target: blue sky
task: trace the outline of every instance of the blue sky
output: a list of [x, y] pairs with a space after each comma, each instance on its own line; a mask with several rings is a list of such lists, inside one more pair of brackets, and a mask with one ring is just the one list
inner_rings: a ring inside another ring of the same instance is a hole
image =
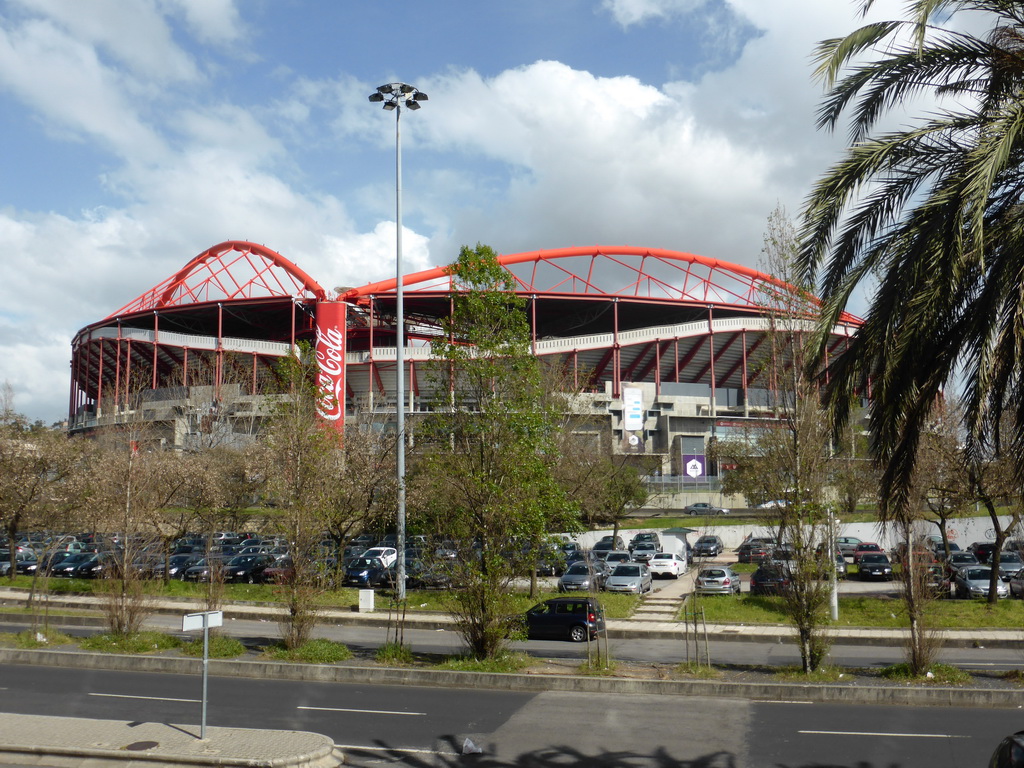
[[[864, 22], [853, 0], [519, 0], [515, 2], [363, 2], [359, 0], [0, 0], [0, 352], [0, 380], [13, 388], [15, 409], [49, 422], [66, 416], [70, 341], [76, 330], [125, 304], [210, 246], [231, 238], [261, 242], [291, 259], [326, 286], [357, 285], [391, 275], [394, 249], [394, 117], [366, 100], [376, 85], [401, 79], [429, 94], [423, 110], [403, 113], [404, 243], [408, 271], [451, 262], [461, 244], [486, 243], [503, 253], [597, 243], [664, 247], [758, 266], [765, 220], [779, 203], [795, 216], [814, 179], [838, 156], [843, 137], [818, 133], [812, 118], [822, 90], [811, 78], [810, 54], [819, 40], [844, 34]], [[878, 0], [869, 18], [899, 16], [899, 0]]]

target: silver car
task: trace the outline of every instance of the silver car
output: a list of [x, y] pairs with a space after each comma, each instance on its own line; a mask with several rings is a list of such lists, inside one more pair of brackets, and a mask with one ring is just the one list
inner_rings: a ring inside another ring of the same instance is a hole
[[597, 563], [591, 564], [583, 561], [579, 561], [571, 564], [563, 575], [559, 578], [558, 587], [559, 592], [574, 591], [599, 591], [603, 585], [606, 575], [603, 563]]
[[[992, 569], [986, 566], [967, 566], [958, 570], [954, 577], [954, 584], [955, 596], [961, 598], [988, 598], [989, 592], [990, 580]], [[1004, 598], [1009, 597], [1009, 590], [1006, 584], [997, 577], [996, 584], [997, 597]]]
[[697, 595], [720, 594], [739, 594], [741, 590], [741, 580], [739, 574], [727, 566], [706, 567], [700, 571], [695, 582], [695, 591]]
[[641, 594], [651, 591], [653, 587], [653, 579], [649, 568], [644, 563], [625, 563], [617, 566], [605, 583], [605, 590], [611, 592], [621, 592], [637, 594]]

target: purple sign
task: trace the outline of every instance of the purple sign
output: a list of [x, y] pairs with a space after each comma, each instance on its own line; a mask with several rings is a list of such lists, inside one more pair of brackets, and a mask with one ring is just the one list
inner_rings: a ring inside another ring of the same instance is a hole
[[706, 455], [688, 455], [684, 454], [682, 457], [683, 463], [683, 473], [687, 476], [696, 479], [706, 476]]

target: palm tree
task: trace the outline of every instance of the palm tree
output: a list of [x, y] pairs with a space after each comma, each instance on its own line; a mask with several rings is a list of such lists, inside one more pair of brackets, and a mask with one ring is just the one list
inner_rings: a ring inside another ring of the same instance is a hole
[[[882, 468], [883, 514], [894, 520], [909, 509], [918, 443], [946, 386], [962, 382], [965, 392], [968, 448], [981, 456], [986, 443], [1015, 458], [1017, 479], [1024, 481], [1024, 205], [1024, 3], [1010, 0], [915, 0], [908, 8], [908, 20], [867, 24], [843, 38], [823, 41], [817, 49], [817, 73], [830, 90], [819, 112], [819, 127], [833, 129], [849, 112], [851, 141], [843, 157], [816, 184], [806, 203], [798, 264], [804, 278], [818, 282], [825, 310], [816, 346], [817, 362], [828, 362], [826, 396], [836, 426], [847, 420], [853, 394], [868, 386], [872, 405], [869, 430]], [[864, 324], [844, 355], [828, 359], [827, 335], [856, 288], [873, 282], [871, 302]], [[881, 130], [878, 125], [918, 97], [933, 97], [938, 105], [903, 130]], [[981, 37], [953, 29], [953, 21], [982, 18], [989, 30]], [[1009, 445], [999, 446], [994, 435], [1009, 434]], [[1012, 424], [1008, 433], [999, 430], [1001, 420]], [[863, 0], [865, 12], [874, 0]]]

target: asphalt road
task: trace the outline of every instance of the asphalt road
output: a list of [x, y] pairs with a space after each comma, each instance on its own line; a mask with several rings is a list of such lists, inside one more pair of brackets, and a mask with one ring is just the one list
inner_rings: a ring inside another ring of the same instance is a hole
[[[983, 766], [1001, 737], [1024, 726], [1021, 710], [998, 710], [851, 706], [636, 695], [601, 696], [567, 693], [516, 693], [493, 691], [315, 683], [211, 677], [208, 724], [218, 726], [308, 730], [326, 734], [347, 751], [350, 765], [452, 766], [606, 768], [810, 768], [954, 768]], [[0, 712], [194, 724], [199, 720], [201, 686], [199, 677], [0, 665]], [[467, 747], [481, 752], [462, 755]]]

